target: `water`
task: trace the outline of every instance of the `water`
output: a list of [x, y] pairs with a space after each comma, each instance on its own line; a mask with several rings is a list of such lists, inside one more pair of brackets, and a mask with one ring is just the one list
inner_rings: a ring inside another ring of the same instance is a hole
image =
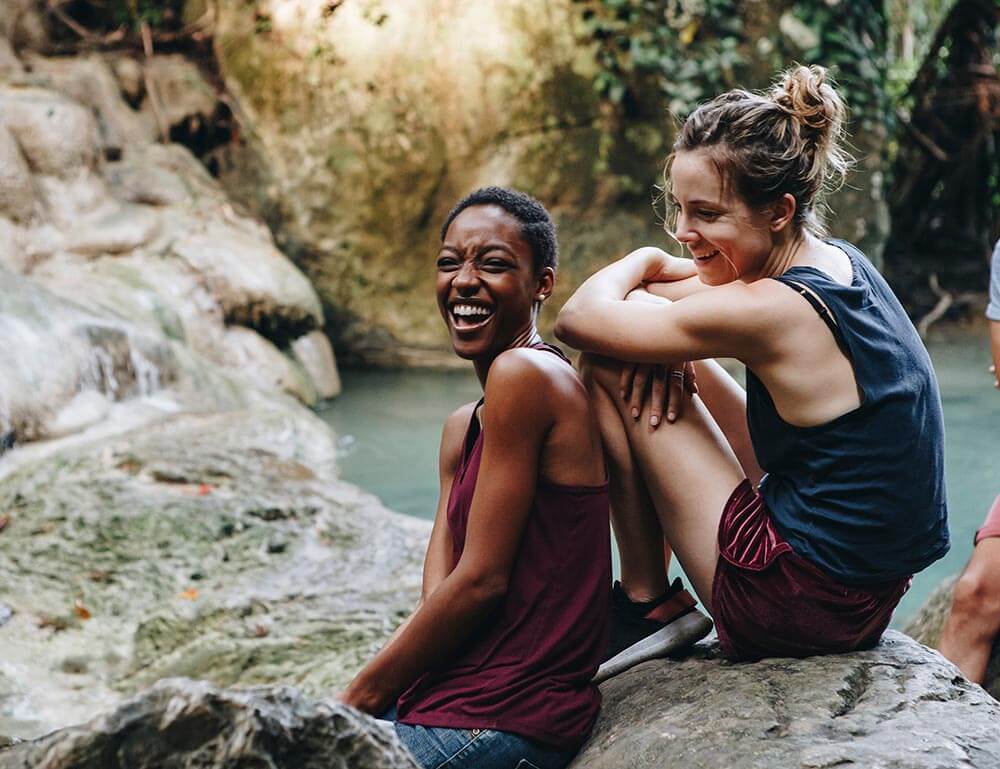
[[[412, 515], [432, 519], [438, 496], [437, 450], [443, 421], [456, 407], [481, 397], [480, 387], [470, 368], [469, 372], [373, 372], [347, 371], [343, 373], [344, 393], [322, 415], [337, 429], [340, 445], [340, 469], [344, 478], [379, 495], [388, 508]], [[952, 548], [946, 557], [918, 575], [897, 611], [894, 626], [902, 626], [943, 578], [960, 570], [971, 555], [973, 535], [1000, 489], [1000, 392], [993, 388], [987, 373], [988, 350], [984, 335], [951, 334], [931, 342], [929, 346], [941, 386], [946, 426], [946, 464]]]

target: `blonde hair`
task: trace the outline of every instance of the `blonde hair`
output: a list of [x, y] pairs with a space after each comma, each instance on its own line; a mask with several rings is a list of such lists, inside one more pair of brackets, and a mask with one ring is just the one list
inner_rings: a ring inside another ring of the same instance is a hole
[[816, 234], [823, 234], [824, 230], [818, 210], [824, 194], [842, 184], [852, 162], [850, 155], [840, 146], [845, 136], [846, 106], [823, 67], [795, 65], [783, 72], [767, 93], [754, 93], [740, 89], [731, 90], [699, 106], [682, 125], [665, 170], [667, 176], [673, 156], [679, 151], [706, 150], [727, 186], [752, 207], [766, 206], [788, 192], [796, 199], [796, 210], [792, 224], [798, 230], [805, 228]]

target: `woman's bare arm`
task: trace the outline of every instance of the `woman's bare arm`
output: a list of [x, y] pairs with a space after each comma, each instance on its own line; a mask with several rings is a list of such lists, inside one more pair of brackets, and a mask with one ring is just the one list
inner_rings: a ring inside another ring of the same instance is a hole
[[500, 355], [492, 365], [486, 385], [486, 405], [482, 412], [484, 446], [479, 475], [471, 507], [463, 553], [457, 565], [426, 598], [402, 630], [359, 672], [340, 699], [369, 713], [381, 713], [421, 674], [445, 663], [481, 625], [506, 593], [510, 574], [535, 491], [541, 451], [553, 418], [547, 404], [550, 388], [545, 374], [527, 358], [531, 351], [512, 350]]
[[769, 346], [776, 328], [781, 321], [782, 300], [775, 301], [767, 280], [752, 285], [736, 282], [695, 293], [673, 303], [626, 302], [625, 298], [635, 286], [645, 282], [659, 282], [673, 270], [675, 259], [657, 249], [643, 248], [600, 270], [581, 285], [560, 312], [555, 329], [557, 338], [577, 349], [631, 362], [652, 363], [723, 357], [738, 358], [746, 363], [772, 354]]

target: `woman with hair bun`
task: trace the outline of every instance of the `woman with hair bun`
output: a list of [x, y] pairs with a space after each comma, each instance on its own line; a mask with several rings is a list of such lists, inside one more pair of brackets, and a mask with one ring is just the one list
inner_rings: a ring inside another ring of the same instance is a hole
[[[667, 165], [666, 196], [673, 213], [671, 235], [689, 250], [692, 260], [676, 258], [655, 247], [640, 248], [596, 273], [579, 288], [558, 317], [556, 336], [585, 353], [585, 377], [599, 417], [611, 479], [612, 517], [622, 562], [622, 583], [615, 586], [606, 676], [694, 639], [669, 620], [666, 562], [671, 548], [715, 623], [723, 652], [742, 659], [848, 651], [876, 644], [913, 575], [944, 555], [949, 546], [943, 467], [943, 431], [939, 391], [927, 352], [897, 299], [867, 258], [849, 242], [825, 239], [817, 214], [824, 188], [844, 178], [849, 158], [841, 148], [846, 107], [823, 68], [795, 66], [765, 94], [733, 90], [698, 107], [682, 125]], [[732, 357], [746, 364], [745, 392], [711, 359]]]

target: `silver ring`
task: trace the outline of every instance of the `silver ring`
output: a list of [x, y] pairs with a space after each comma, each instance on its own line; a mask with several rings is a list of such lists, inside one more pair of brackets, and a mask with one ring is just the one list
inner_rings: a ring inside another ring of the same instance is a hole
[[671, 377], [675, 377], [683, 381], [685, 377], [684, 371], [675, 369], [671, 371]]

